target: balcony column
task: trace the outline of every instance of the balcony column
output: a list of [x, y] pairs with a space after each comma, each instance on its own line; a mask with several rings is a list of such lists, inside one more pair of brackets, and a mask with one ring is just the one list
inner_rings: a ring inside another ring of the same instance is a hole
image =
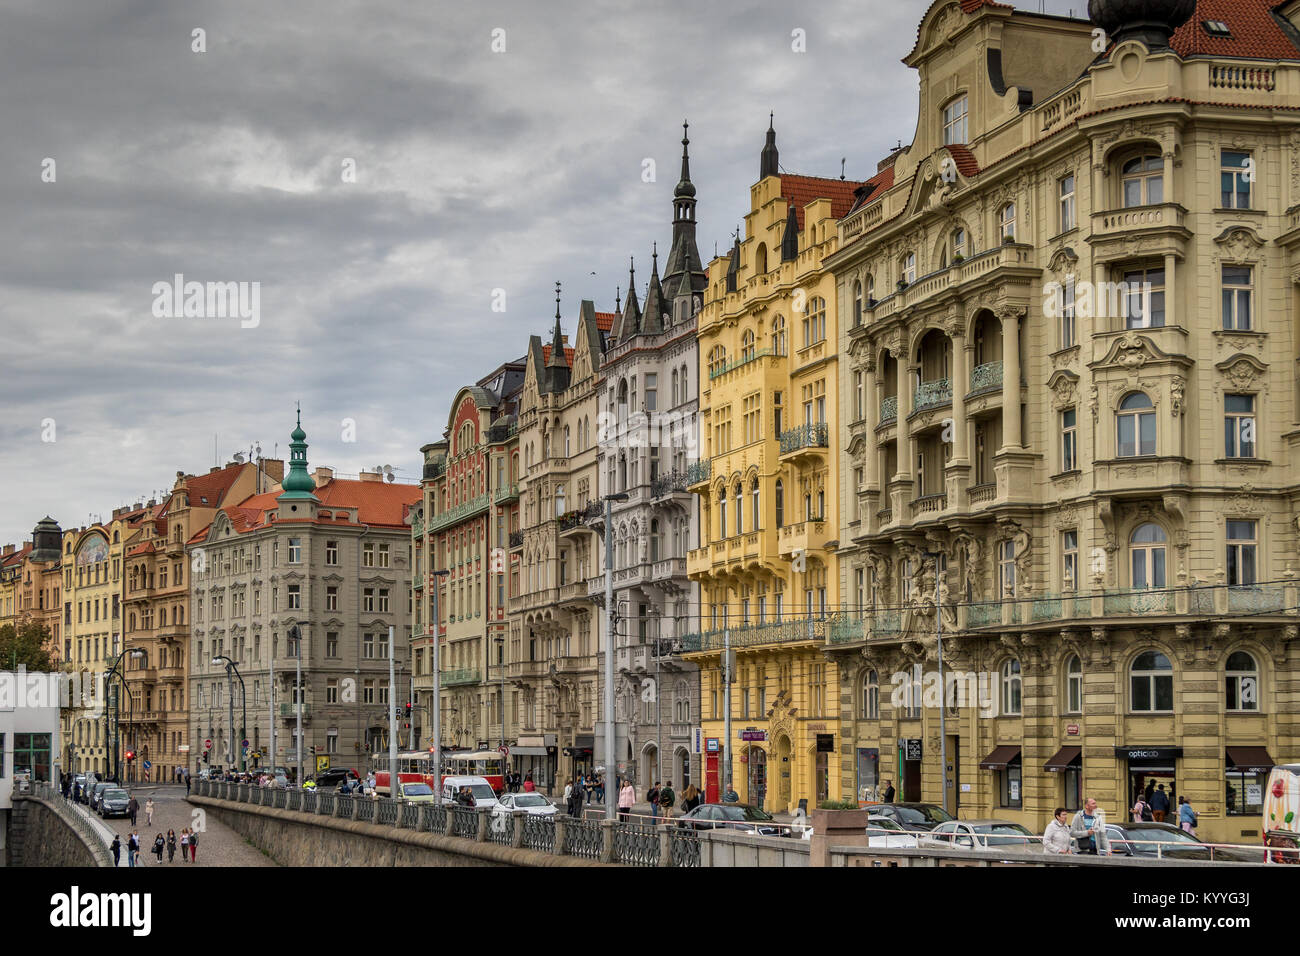
[[1020, 395], [1021, 369], [1020, 342], [1020, 323], [1023, 310], [1013, 307], [998, 310], [998, 317], [1001, 321], [1004, 352], [1002, 394], [1003, 430], [1003, 451], [1020, 451], [1022, 447]]
[[[875, 428], [879, 425], [882, 384], [877, 379], [875, 358], [869, 358], [863, 369], [864, 375], [864, 399], [866, 403], [864, 435], [868, 449], [865, 454], [865, 489], [877, 489], [879, 485], [880, 462], [875, 437]], [[858, 495], [859, 489], [854, 489], [853, 493]]]
[[1164, 256], [1165, 285], [1165, 325], [1181, 325], [1177, 309], [1176, 287], [1175, 280], [1176, 258], [1172, 254]]
[[908, 419], [914, 404], [914, 370], [909, 361], [909, 348], [901, 345], [890, 350], [896, 361], [897, 371], [897, 471], [892, 477], [888, 489], [889, 506], [895, 522], [902, 521], [913, 496], [911, 464], [914, 459]]
[[947, 509], [965, 507], [967, 490], [970, 483], [970, 425], [966, 409], [965, 394], [970, 384], [970, 361], [973, 356], [973, 348], [967, 346], [963, 328], [959, 323], [951, 328], [952, 356], [952, 454], [945, 469], [945, 489], [947, 496]]

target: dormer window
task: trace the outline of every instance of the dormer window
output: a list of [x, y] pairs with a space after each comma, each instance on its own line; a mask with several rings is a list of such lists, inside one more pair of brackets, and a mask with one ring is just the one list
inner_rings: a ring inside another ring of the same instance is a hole
[[1204, 20], [1202, 25], [1206, 33], [1213, 37], [1220, 38], [1232, 38], [1231, 30], [1225, 22], [1217, 20]]
[[951, 145], [964, 144], [968, 142], [968, 97], [964, 94], [949, 103], [943, 110], [943, 142], [944, 146]]

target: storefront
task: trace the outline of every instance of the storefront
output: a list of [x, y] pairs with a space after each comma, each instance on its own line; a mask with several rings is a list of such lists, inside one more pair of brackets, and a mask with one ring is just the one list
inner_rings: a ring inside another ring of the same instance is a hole
[[819, 806], [825, 801], [829, 799], [830, 763], [835, 750], [835, 738], [833, 734], [825, 733], [817, 733], [815, 738], [816, 742], [815, 759], [815, 787], [816, 799]]
[[1022, 748], [1018, 745], [999, 745], [979, 763], [980, 769], [993, 771], [995, 779], [993, 790], [996, 807], [1008, 809], [1023, 809]]
[[1170, 815], [1175, 812], [1178, 802], [1176, 763], [1182, 755], [1182, 747], [1161, 747], [1121, 746], [1115, 748], [1115, 756], [1126, 764], [1127, 786], [1127, 804], [1121, 809], [1125, 818], [1129, 808], [1134, 806], [1139, 795], [1156, 792], [1162, 787], [1168, 801], [1169, 810], [1164, 812]]
[[1225, 811], [1227, 816], [1247, 816], [1260, 817], [1263, 811], [1264, 791], [1271, 771], [1276, 764], [1264, 746], [1227, 746], [1226, 751]]
[[594, 748], [594, 735], [590, 734], [584, 735], [580, 734], [575, 736], [573, 746], [563, 748], [563, 754], [570, 759], [570, 776], [575, 779], [581, 775], [590, 774], [594, 768], [593, 756]]
[[1082, 780], [1081, 745], [1068, 745], [1060, 748], [1057, 752], [1044, 766], [1044, 770], [1059, 777], [1057, 797], [1060, 801], [1059, 805], [1070, 811], [1074, 811], [1082, 808]]
[[557, 755], [557, 734], [541, 734], [539, 735], [521, 735], [510, 751], [511, 768], [520, 774], [522, 780], [530, 775], [536, 789], [550, 791], [554, 789], [556, 773]]
[[856, 775], [855, 788], [856, 798], [860, 805], [880, 801], [883, 789], [880, 785], [879, 756], [879, 748], [856, 748]]

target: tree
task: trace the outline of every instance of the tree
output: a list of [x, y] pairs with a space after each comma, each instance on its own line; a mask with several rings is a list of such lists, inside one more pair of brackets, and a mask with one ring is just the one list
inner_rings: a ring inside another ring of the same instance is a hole
[[47, 626], [37, 620], [30, 618], [19, 623], [17, 627], [12, 624], [0, 625], [0, 667], [16, 670], [20, 665], [32, 672], [51, 672], [56, 670], [56, 665], [50, 654], [49, 645], [52, 636]]

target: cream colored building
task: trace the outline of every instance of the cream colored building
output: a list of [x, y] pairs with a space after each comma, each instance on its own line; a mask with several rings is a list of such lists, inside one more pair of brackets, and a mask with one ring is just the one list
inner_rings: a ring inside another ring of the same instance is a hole
[[[843, 790], [867, 797], [888, 778], [904, 800], [942, 801], [940, 743], [946, 745], [949, 808], [1020, 820], [1041, 832], [1053, 809], [1094, 795], [1114, 820], [1152, 779], [1199, 811], [1201, 838], [1242, 840], [1259, 831], [1260, 769], [1300, 757], [1296, 571], [1300, 460], [1300, 287], [1300, 3], [1279, 7], [1280, 22], [1260, 3], [1207, 6], [1182, 24], [1168, 21], [1170, 4], [1150, 0], [1143, 25], [1125, 23], [1100, 2], [1097, 24], [1017, 11], [998, 3], [937, 1], [927, 11], [907, 63], [920, 74], [920, 114], [914, 141], [888, 158], [839, 226], [840, 250], [828, 261], [839, 288], [844, 502], [838, 535], [847, 615], [832, 632], [826, 651], [842, 667]], [[945, 669], [985, 677], [991, 705], [950, 707], [941, 742], [938, 698], [910, 709], [894, 676], [936, 669], [936, 618], [943, 620]], [[1105, 55], [1092, 49], [1095, 25], [1107, 32]]]

